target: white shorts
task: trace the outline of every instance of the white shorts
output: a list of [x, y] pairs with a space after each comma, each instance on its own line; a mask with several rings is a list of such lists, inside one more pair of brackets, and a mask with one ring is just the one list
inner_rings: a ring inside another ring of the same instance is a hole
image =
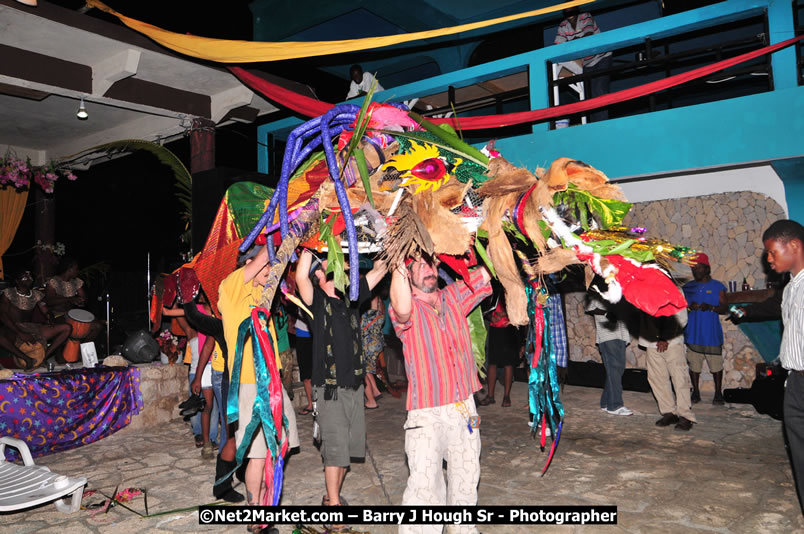
[[199, 347], [198, 338], [196, 337], [189, 340], [188, 343], [191, 351], [190, 374], [195, 374], [197, 370], [198, 362], [199, 364]]
[[202, 374], [201, 381], [201, 385], [202, 389], [212, 389], [212, 366], [208, 363], [204, 370]]

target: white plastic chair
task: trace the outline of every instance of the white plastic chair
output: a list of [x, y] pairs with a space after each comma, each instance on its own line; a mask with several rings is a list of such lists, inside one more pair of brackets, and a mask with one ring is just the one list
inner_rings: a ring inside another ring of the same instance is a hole
[[[52, 473], [48, 467], [35, 465], [27, 445], [21, 440], [8, 437], [0, 437], [0, 513], [24, 509], [55, 500], [56, 509], [64, 513], [74, 513], [80, 509], [84, 487], [87, 481], [86, 477], [69, 477]], [[7, 445], [18, 449], [23, 459], [24, 465], [19, 465], [5, 460], [5, 449]], [[69, 494], [71, 498], [69, 503], [63, 498]]]
[[[575, 75], [579, 75], [583, 73], [583, 68], [574, 61], [570, 61], [566, 62], [552, 63], [553, 79], [555, 81], [559, 79], [559, 73], [563, 67]], [[585, 100], [585, 86], [583, 82], [578, 82], [568, 85], [569, 88], [575, 91], [578, 95], [580, 101]], [[559, 105], [559, 88], [556, 84], [553, 88], [553, 98], [556, 106]], [[587, 124], [587, 118], [585, 115], [581, 117], [581, 124]], [[556, 122], [563, 120], [569, 120], [567, 119], [557, 119]]]

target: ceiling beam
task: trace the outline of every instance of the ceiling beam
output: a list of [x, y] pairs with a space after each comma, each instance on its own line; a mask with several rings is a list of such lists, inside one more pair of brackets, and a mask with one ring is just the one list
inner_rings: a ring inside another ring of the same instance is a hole
[[229, 121], [234, 121], [244, 123], [253, 123], [258, 118], [259, 110], [249, 106], [242, 106], [230, 110], [219, 122], [219, 124]]
[[0, 93], [32, 100], [40, 101], [50, 95], [50, 93], [4, 83], [0, 83]]
[[0, 75], [21, 79], [40, 84], [68, 89], [79, 92], [88, 94], [92, 92], [92, 70], [89, 66], [6, 45], [0, 43]]
[[134, 75], [137, 71], [141, 55], [141, 51], [130, 48], [112, 55], [97, 63], [92, 66], [92, 93], [95, 95], [104, 95], [116, 82]]
[[212, 119], [215, 123], [219, 123], [226, 114], [233, 109], [246, 105], [251, 104], [254, 97], [252, 90], [242, 84], [238, 85], [217, 93], [211, 96], [210, 109], [210, 114], [208, 117]]
[[207, 118], [211, 118], [211, 96], [186, 91], [130, 77], [116, 82], [109, 88], [103, 96], [109, 98], [126, 102], [145, 105], [169, 110], [188, 115]]

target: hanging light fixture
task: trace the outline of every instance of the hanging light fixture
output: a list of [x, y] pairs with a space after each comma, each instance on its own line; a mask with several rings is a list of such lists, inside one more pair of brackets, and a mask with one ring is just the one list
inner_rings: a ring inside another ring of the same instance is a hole
[[85, 106], [83, 98], [81, 98], [80, 105], [76, 114], [76, 117], [80, 120], [86, 120], [88, 117], [88, 113]]

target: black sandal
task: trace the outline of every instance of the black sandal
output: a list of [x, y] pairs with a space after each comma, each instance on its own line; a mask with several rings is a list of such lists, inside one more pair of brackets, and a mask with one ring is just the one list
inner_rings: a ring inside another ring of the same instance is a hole
[[492, 397], [488, 397], [488, 396], [482, 400], [478, 402], [478, 405], [482, 406], [486, 406], [491, 405], [496, 403], [495, 399]]
[[[328, 496], [324, 495], [322, 499], [322, 506], [330, 506]], [[340, 497], [340, 504], [338, 505], [333, 505], [336, 506], [349, 506], [348, 502], [342, 497]]]

